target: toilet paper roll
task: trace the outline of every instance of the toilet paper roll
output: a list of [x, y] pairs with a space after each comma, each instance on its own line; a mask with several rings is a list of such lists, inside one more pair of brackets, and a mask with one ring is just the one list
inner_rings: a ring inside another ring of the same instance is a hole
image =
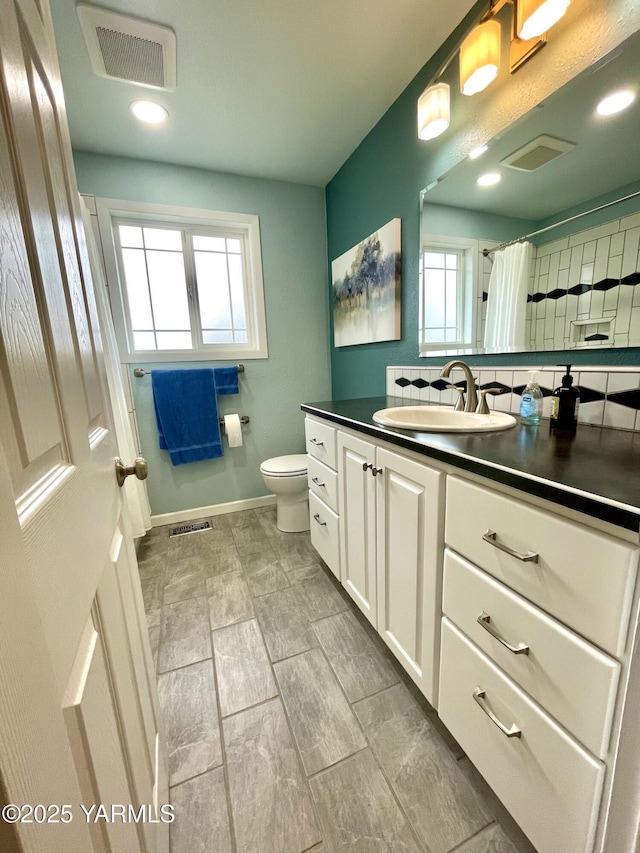
[[224, 429], [228, 439], [229, 448], [240, 447], [243, 443], [243, 438], [239, 414], [224, 415]]

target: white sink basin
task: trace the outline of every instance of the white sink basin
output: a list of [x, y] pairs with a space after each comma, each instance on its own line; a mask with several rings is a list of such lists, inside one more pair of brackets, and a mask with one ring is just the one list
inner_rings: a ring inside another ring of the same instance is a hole
[[486, 415], [456, 411], [450, 407], [416, 406], [403, 406], [384, 409], [374, 413], [373, 420], [380, 425], [428, 432], [485, 432], [505, 430], [515, 426], [516, 420], [512, 415], [500, 412], [492, 412]]

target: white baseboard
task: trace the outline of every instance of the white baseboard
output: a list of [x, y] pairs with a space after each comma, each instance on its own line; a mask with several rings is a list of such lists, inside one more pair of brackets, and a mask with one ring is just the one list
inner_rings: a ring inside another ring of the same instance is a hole
[[151, 516], [152, 528], [170, 524], [177, 523], [245, 510], [254, 509], [277, 504], [275, 494], [259, 497], [195, 508]]

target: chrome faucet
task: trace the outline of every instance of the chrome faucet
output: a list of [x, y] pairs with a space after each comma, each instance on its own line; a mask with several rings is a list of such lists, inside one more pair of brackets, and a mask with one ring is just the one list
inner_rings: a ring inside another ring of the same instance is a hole
[[[478, 405], [477, 388], [470, 368], [465, 362], [458, 360], [452, 360], [444, 366], [439, 377], [443, 379], [448, 379], [453, 368], [460, 368], [464, 371], [467, 387], [467, 395], [465, 400], [464, 390], [454, 385], [449, 386], [458, 391], [459, 397], [455, 407], [456, 410], [462, 410], [466, 412], [476, 412]], [[484, 401], [484, 395], [482, 395], [482, 401]]]

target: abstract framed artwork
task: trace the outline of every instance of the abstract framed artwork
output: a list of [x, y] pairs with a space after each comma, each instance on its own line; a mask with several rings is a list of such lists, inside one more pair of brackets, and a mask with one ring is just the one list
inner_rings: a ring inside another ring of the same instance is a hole
[[401, 219], [395, 218], [366, 238], [344, 254], [332, 261], [332, 285], [335, 347], [400, 339], [401, 295]]

